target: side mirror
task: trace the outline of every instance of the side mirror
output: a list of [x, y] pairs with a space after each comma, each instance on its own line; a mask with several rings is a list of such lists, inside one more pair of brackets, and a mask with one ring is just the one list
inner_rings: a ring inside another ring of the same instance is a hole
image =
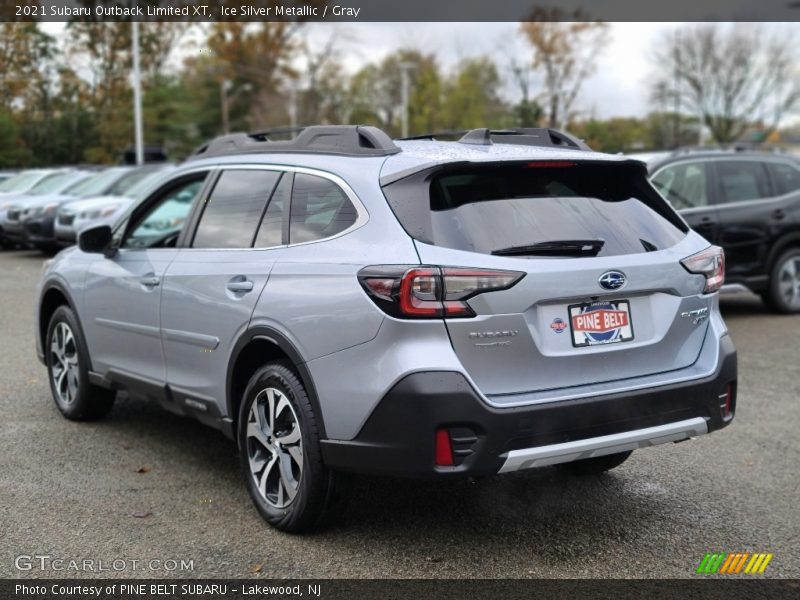
[[100, 225], [88, 228], [80, 232], [78, 236], [78, 245], [81, 251], [88, 253], [103, 253], [110, 246], [112, 239], [112, 230], [110, 226], [106, 225]]

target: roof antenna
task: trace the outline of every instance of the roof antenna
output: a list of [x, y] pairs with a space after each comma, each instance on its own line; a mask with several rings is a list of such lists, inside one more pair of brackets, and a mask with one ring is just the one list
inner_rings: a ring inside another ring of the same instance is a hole
[[492, 145], [491, 134], [490, 129], [486, 128], [482, 128], [480, 129], [475, 129], [468, 132], [462, 137], [459, 139], [459, 143], [477, 145]]

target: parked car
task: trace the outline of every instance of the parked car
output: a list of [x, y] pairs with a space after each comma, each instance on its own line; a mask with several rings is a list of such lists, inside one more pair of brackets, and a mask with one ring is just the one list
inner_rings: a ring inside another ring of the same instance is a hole
[[761, 295], [766, 305], [779, 313], [800, 313], [800, 160], [789, 155], [757, 152], [696, 151], [688, 153], [679, 152], [648, 163], [652, 182], [696, 231], [725, 250], [727, 282], [736, 289], [746, 288]]
[[17, 175], [17, 171], [11, 171], [3, 170], [5, 171], [0, 171], [0, 183], [2, 183], [7, 180], [16, 175]]
[[63, 171], [63, 169], [30, 169], [17, 174], [7, 179], [0, 183], [0, 202], [6, 196], [13, 194], [24, 194], [43, 179]]
[[120, 195], [154, 170], [157, 167], [149, 166], [135, 168], [120, 166], [106, 169], [64, 190], [60, 194], [44, 197], [9, 209], [6, 228], [8, 237], [17, 241], [30, 244], [45, 251], [52, 251], [61, 248], [55, 237], [55, 220], [58, 209], [64, 204], [77, 198], [95, 197], [101, 195]]
[[13, 193], [9, 192], [0, 197], [0, 244], [4, 248], [14, 247], [19, 240], [17, 235], [17, 231], [12, 223], [12, 232], [9, 236], [4, 228], [8, 228], [8, 213], [10, 209], [23, 207], [28, 202], [35, 202], [41, 198], [56, 194], [80, 180], [88, 176], [88, 172], [71, 169], [54, 170], [44, 177], [39, 178], [37, 182], [23, 193]]
[[114, 224], [133, 202], [138, 200], [170, 170], [175, 167], [171, 165], [161, 165], [143, 171], [143, 176], [133, 185], [124, 191], [124, 195], [104, 195], [67, 202], [58, 209], [54, 228], [54, 232], [57, 242], [63, 245], [71, 245], [75, 243], [78, 232], [87, 227], [100, 224]]
[[554, 130], [472, 131], [456, 142], [394, 141], [373, 126], [306, 127], [291, 141], [269, 141], [270, 132], [224, 136], [205, 145], [111, 227], [103, 224], [80, 232], [78, 246], [61, 252], [45, 269], [38, 287], [36, 343], [57, 408], [70, 420], [97, 419], [110, 411], [117, 390], [158, 401], [166, 408], [218, 428], [237, 441], [245, 483], [259, 512], [273, 527], [292, 532], [313, 529], [334, 516], [346, 497], [349, 473], [440, 478], [492, 475], [558, 463], [573, 473], [599, 473], [622, 464], [634, 449], [684, 440], [725, 427], [735, 416], [737, 375], [736, 352], [719, 311], [717, 293], [724, 280], [722, 252], [690, 228], [648, 182], [643, 162], [590, 151], [582, 142]]

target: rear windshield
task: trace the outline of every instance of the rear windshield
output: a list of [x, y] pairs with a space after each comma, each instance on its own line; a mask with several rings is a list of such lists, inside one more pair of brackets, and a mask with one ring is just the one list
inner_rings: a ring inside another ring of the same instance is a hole
[[641, 165], [633, 163], [612, 163], [537, 162], [523, 163], [458, 166], [434, 169], [416, 174], [385, 186], [384, 192], [394, 212], [408, 233], [417, 240], [440, 246], [482, 253], [524, 257], [609, 256], [655, 251], [672, 246], [684, 237], [688, 230], [685, 224], [648, 183]]

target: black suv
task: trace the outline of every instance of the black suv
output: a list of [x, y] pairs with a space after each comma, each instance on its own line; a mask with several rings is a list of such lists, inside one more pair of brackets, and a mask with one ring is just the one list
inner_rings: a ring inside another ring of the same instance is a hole
[[761, 295], [766, 305], [776, 311], [784, 313], [800, 313], [800, 160], [789, 155], [716, 150], [712, 151], [680, 151], [647, 159], [651, 181], [680, 213], [690, 226], [711, 242], [724, 248], [726, 259], [726, 283], [732, 286], [745, 287]]

